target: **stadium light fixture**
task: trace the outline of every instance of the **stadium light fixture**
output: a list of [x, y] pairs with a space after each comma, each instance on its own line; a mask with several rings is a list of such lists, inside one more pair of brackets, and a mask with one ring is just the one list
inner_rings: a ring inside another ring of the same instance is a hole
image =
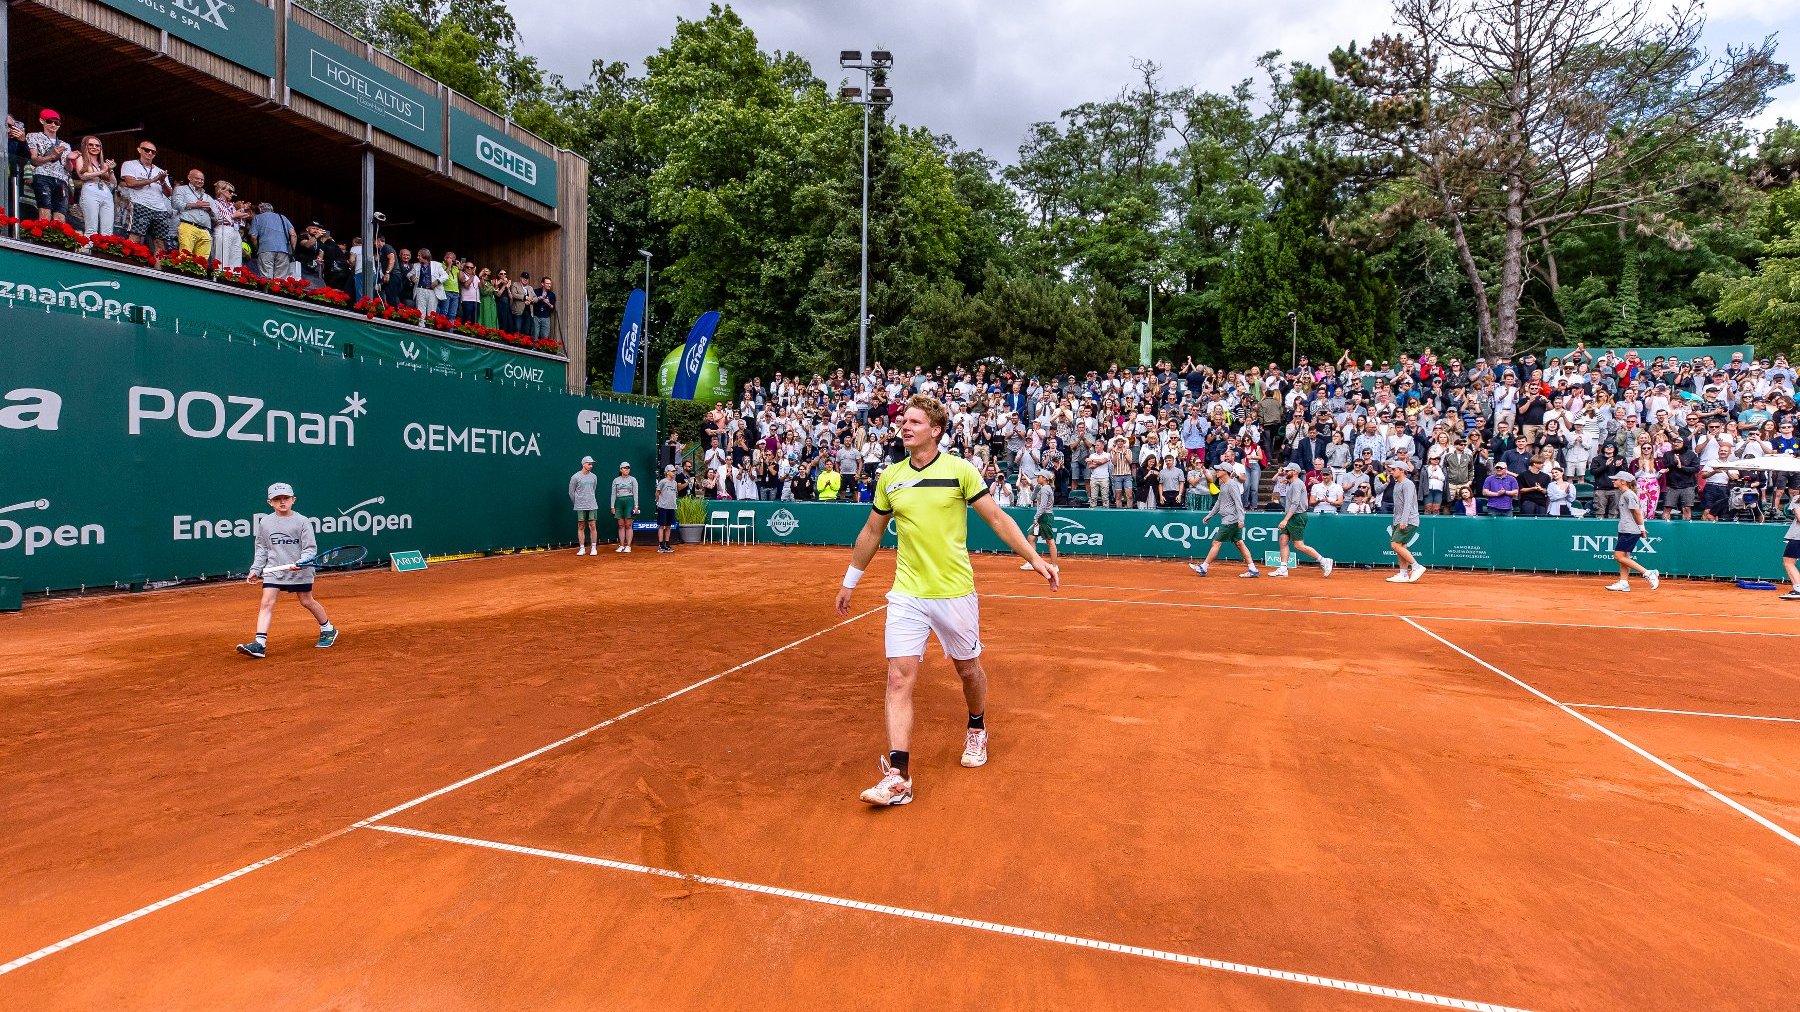
[[[861, 266], [859, 316], [859, 371], [867, 370], [870, 316], [868, 309], [869, 147], [871, 108], [887, 109], [893, 103], [893, 92], [886, 84], [886, 74], [893, 62], [892, 52], [885, 50], [872, 50], [869, 62], [864, 62], [861, 51], [843, 49], [840, 53], [840, 67], [861, 70], [864, 75], [864, 87], [844, 86], [839, 91], [840, 99], [863, 107], [863, 150]], [[875, 73], [880, 73], [882, 86], [876, 87]]]

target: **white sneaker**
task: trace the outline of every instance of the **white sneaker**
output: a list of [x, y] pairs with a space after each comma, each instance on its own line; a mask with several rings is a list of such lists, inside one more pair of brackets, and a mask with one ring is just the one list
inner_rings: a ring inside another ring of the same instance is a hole
[[1406, 583], [1410, 582], [1410, 570], [1402, 570], [1391, 576], [1384, 582], [1395, 583]]
[[987, 749], [988, 739], [987, 730], [970, 728], [967, 731], [965, 749], [961, 757], [961, 765], [970, 768], [983, 766], [988, 760], [988, 753]]
[[624, 551], [624, 547], [621, 543], [621, 545], [616, 545], [614, 549], [615, 553], [621, 553]]
[[1030, 571], [1034, 569], [1033, 565], [1028, 562], [1020, 564], [1019, 569], [1022, 571]]
[[1272, 578], [1284, 578], [1290, 575], [1287, 566], [1282, 566], [1277, 568], [1268, 574]]
[[1416, 565], [1411, 569], [1405, 582], [1410, 583], [1417, 583], [1427, 571], [1427, 567]]
[[585, 556], [587, 553], [587, 548], [584, 544], [578, 547], [577, 556]]
[[1656, 590], [1660, 583], [1660, 572], [1656, 570], [1648, 570], [1646, 573], [1646, 579], [1651, 590]]
[[1188, 568], [1196, 574], [1203, 577], [1207, 575], [1207, 567], [1203, 564], [1189, 563]]
[[1621, 580], [1607, 586], [1605, 590], [1624, 593], [1628, 593], [1631, 589], [1628, 582], [1624, 580]]
[[878, 806], [896, 806], [910, 803], [913, 799], [911, 782], [891, 767], [887, 755], [880, 757], [880, 766], [883, 776], [877, 785], [861, 793], [860, 797], [863, 802]]
[[1261, 571], [1253, 567], [1240, 574], [1240, 578], [1256, 578], [1262, 575]]
[[622, 550], [625, 553], [631, 553], [632, 549], [632, 545], [625, 545]]
[[1335, 563], [1332, 558], [1326, 557], [1321, 559], [1320, 564], [1322, 577], [1330, 577]]

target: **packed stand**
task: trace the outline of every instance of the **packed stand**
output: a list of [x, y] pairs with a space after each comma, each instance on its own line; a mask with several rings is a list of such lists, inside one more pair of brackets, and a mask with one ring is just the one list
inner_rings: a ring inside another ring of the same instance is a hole
[[1727, 463], [1773, 454], [1796, 455], [1795, 371], [1784, 356], [1762, 361], [1623, 357], [1577, 349], [1566, 358], [1440, 359], [1429, 351], [1391, 363], [1351, 360], [1221, 371], [1192, 362], [1030, 378], [990, 365], [936, 370], [885, 370], [750, 381], [737, 404], [714, 406], [698, 434], [672, 433], [662, 459], [683, 469], [683, 486], [706, 498], [870, 502], [879, 470], [904, 457], [896, 420], [901, 404], [915, 392], [944, 399], [952, 418], [941, 449], [977, 462], [1003, 505], [1030, 503], [1029, 487], [1040, 472], [1051, 475], [1057, 505], [1144, 509], [1209, 508], [1225, 468], [1244, 481], [1247, 508], [1267, 505], [1275, 471], [1291, 465], [1301, 474], [1313, 513], [1391, 513], [1388, 460], [1404, 459], [1417, 481], [1425, 514], [1617, 517], [1616, 472], [1627, 471], [1649, 514], [1664, 518], [1753, 521], [1781, 517], [1783, 502], [1800, 494], [1800, 475], [1732, 470]]
[[158, 147], [149, 137], [137, 140], [133, 158], [121, 164], [108, 157], [99, 136], [83, 136], [74, 146], [60, 137], [61, 114], [44, 108], [35, 133], [8, 116], [8, 153], [36, 215], [16, 224], [41, 240], [46, 233], [83, 252], [189, 271], [226, 282], [353, 307], [369, 315], [445, 330], [553, 350], [552, 328], [558, 301], [553, 279], [481, 265], [448, 252], [436, 259], [430, 249], [395, 248], [377, 234], [373, 251], [375, 289], [364, 292], [362, 238], [343, 244], [317, 220], [300, 229], [268, 201], [251, 202], [228, 180], [207, 181], [203, 170], [189, 169], [179, 180], [157, 162]]

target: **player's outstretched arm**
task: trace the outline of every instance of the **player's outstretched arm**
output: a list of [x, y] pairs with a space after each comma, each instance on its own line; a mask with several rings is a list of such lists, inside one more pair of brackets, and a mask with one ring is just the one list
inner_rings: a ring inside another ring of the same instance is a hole
[[837, 613], [848, 616], [853, 589], [872, 560], [877, 550], [889, 516], [875, 509], [871, 509], [864, 526], [859, 533], [854, 545], [852, 559], [843, 584], [837, 592], [835, 604]]
[[1028, 561], [1039, 575], [1045, 578], [1053, 591], [1059, 588], [1058, 570], [1039, 556], [1032, 540], [1026, 538], [1014, 520], [995, 503], [992, 496], [983, 496], [972, 504], [973, 508], [1015, 554]]

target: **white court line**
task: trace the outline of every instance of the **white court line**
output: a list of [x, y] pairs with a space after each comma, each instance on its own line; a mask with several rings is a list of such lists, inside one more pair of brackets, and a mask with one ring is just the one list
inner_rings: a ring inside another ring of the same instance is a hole
[[[982, 600], [1037, 600], [1079, 603], [1101, 603], [1151, 607], [1279, 613], [1293, 615], [1312, 615], [1402, 619], [1407, 617], [1402, 613], [1187, 602], [1073, 597], [1057, 593], [1031, 594], [999, 594], [981, 593]], [[1699, 628], [1644, 626], [1463, 616], [1418, 615], [1434, 621], [1608, 630], [1786, 638], [1800, 638], [1800, 633]]]
[[[1417, 604], [1416, 599], [1334, 596], [1299, 593], [1289, 594], [1258, 593], [1238, 590], [1242, 596], [1261, 599], [1403, 604]], [[1629, 613], [1635, 616], [1691, 617], [1767, 621], [1800, 622], [1800, 615], [1748, 615], [1741, 613], [1704, 613], [1634, 610]], [[1159, 593], [1200, 593], [1199, 587], [1158, 587], [1091, 585], [1063, 582], [1061, 587], [1094, 590], [1111, 590]], [[1493, 601], [1466, 603], [1432, 600], [1432, 607], [1493, 608]], [[1581, 607], [1588, 610], [1613, 612], [1618, 609], [1616, 600]], [[1302, 575], [1297, 581], [1302, 588], [1314, 578]], [[1560, 610], [1567, 610], [1574, 605], [1557, 605]]]
[[131, 912], [0, 965], [0, 977], [115, 928], [119, 927], [307, 850], [533, 759], [649, 709], [687, 694], [721, 679], [884, 609], [887, 605], [881, 605], [794, 641], [522, 755], [364, 819]]
[[1697, 711], [1630, 706], [1568, 703], [1564, 705], [1577, 709], [1595, 709], [1629, 711], [1690, 716], [1787, 723], [1800, 723], [1800, 718], [1750, 715], [1744, 714]]
[[1521, 1012], [1511, 1007], [1297, 972], [1288, 971], [1003, 924], [728, 879], [697, 875], [644, 865], [389, 825], [372, 825], [369, 829], [441, 842], [653, 876], [866, 912], [1116, 953], [1246, 975], [1450, 1008], [1488, 1012]]
[[1800, 837], [1707, 785], [1568, 705], [1558, 701], [1518, 678], [1500, 669], [1407, 616], [1401, 616], [1403, 621], [1435, 640], [1599, 732], [1689, 785], [1697, 789], [1775, 834], [1790, 844], [1800, 847]]

